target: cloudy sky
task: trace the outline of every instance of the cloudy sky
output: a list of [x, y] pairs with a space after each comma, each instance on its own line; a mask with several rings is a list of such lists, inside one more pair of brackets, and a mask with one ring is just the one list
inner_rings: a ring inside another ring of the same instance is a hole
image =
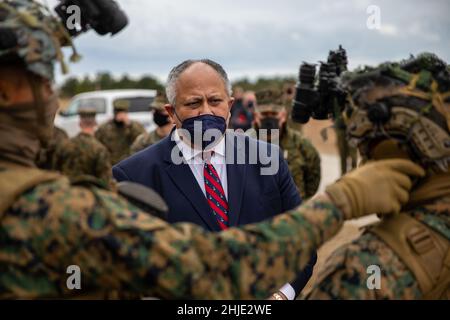
[[[115, 37], [99, 37], [93, 32], [80, 36], [75, 42], [84, 60], [70, 66], [74, 75], [94, 74], [99, 71], [109, 71], [117, 75], [127, 73], [133, 77], [148, 73], [164, 80], [172, 67], [185, 59], [206, 57], [216, 60], [224, 66], [232, 79], [249, 77], [296, 74], [299, 64], [303, 61], [315, 62], [326, 58], [329, 49], [337, 48], [340, 43], [347, 51], [351, 68], [363, 64], [373, 64], [392, 59], [400, 59], [424, 51], [432, 51], [450, 62], [450, 20], [448, 16], [450, 9], [450, 1], [408, 1], [404, 0], [390, 1], [354, 1], [251, 0], [118, 0], [130, 20], [129, 26]], [[379, 29], [369, 29], [366, 22], [373, 17], [367, 10], [372, 5], [379, 7], [381, 24]], [[53, 6], [57, 0], [41, 0]]]

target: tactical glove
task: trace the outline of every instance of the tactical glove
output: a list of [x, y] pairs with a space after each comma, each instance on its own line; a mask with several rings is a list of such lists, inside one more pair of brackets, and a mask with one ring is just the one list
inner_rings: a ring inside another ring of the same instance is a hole
[[326, 188], [326, 192], [331, 199], [339, 209], [343, 212], [345, 219], [351, 219], [374, 213], [383, 214], [398, 213], [403, 205], [409, 200], [409, 192], [412, 186], [412, 182], [411, 177], [423, 177], [426, 173], [421, 167], [408, 160], [400, 159], [391, 159], [373, 162], [369, 162], [344, 176], [336, 182]]

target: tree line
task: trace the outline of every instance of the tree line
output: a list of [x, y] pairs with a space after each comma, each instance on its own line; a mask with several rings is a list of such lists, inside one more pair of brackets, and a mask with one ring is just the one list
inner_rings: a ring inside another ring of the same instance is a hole
[[[60, 87], [60, 95], [64, 98], [70, 98], [77, 94], [90, 91], [116, 89], [153, 89], [159, 91], [164, 90], [164, 84], [162, 83], [155, 77], [147, 74], [137, 78], [132, 78], [126, 74], [119, 77], [115, 77], [108, 72], [101, 72], [92, 77], [86, 75], [80, 78], [76, 77], [70, 77], [65, 80]], [[295, 82], [295, 77], [261, 77], [253, 81], [246, 78], [239, 79], [233, 82], [233, 87], [239, 86], [244, 90], [256, 91], [270, 87], [271, 88], [282, 89], [284, 84], [287, 82]]]

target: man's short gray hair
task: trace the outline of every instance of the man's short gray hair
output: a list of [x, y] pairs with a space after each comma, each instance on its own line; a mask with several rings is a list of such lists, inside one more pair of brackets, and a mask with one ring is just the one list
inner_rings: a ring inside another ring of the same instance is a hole
[[225, 85], [228, 95], [231, 96], [232, 92], [231, 85], [226, 72], [221, 65], [209, 59], [189, 59], [191, 60], [186, 60], [174, 67], [170, 72], [167, 80], [166, 87], [166, 95], [168, 100], [170, 104], [174, 106], [176, 102], [176, 83], [181, 74], [189, 67], [196, 63], [203, 63], [213, 68], [218, 74], [222, 79]]

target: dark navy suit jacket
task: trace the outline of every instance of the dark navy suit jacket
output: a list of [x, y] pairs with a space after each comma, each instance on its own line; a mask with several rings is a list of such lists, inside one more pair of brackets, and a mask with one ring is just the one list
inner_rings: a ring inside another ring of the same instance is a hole
[[[302, 202], [287, 165], [278, 147], [240, 134], [226, 133], [226, 150], [229, 216], [229, 227], [258, 222], [295, 208]], [[172, 160], [174, 155], [181, 159], [180, 151], [170, 136], [122, 161], [113, 167], [113, 176], [118, 181], [132, 181], [150, 187], [160, 194], [169, 206], [168, 220], [172, 223], [179, 222], [191, 222], [211, 231], [221, 231], [208, 203], [188, 164], [176, 164], [177, 160]], [[303, 288], [311, 274], [316, 257], [313, 257], [312, 263], [292, 285], [297, 293]], [[268, 175], [261, 174], [264, 169], [268, 170], [272, 165], [268, 162], [269, 157], [273, 159], [272, 168], [276, 169], [274, 162], [278, 162], [278, 169], [274, 174]], [[252, 157], [252, 152], [258, 154], [256, 158]], [[260, 153], [266, 156], [259, 157]], [[234, 162], [230, 163], [231, 158]]]

